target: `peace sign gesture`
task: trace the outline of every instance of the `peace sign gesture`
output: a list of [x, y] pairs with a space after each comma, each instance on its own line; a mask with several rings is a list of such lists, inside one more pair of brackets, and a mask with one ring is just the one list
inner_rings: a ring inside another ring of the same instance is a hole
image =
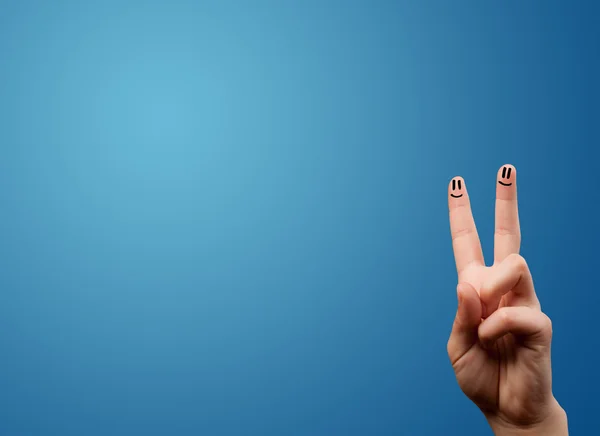
[[521, 240], [517, 198], [517, 172], [513, 165], [503, 165], [498, 172], [496, 180], [496, 195], [494, 261], [492, 267], [485, 264], [464, 178], [456, 177], [449, 182], [448, 197], [451, 233], [459, 283], [457, 289], [459, 305], [447, 348], [459, 385], [465, 394], [484, 412], [496, 434], [530, 434], [567, 435], [566, 415], [553, 396], [550, 354], [552, 327], [550, 320], [541, 310], [527, 263], [519, 254]]

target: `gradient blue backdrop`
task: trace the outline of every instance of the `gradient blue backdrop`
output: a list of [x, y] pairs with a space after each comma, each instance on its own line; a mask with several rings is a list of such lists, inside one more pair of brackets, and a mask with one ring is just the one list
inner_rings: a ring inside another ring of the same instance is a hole
[[594, 3], [543, 1], [151, 1], [57, 1], [13, 0], [0, 3], [0, 435], [291, 435], [489, 435], [484, 418], [459, 391], [444, 349], [456, 306], [454, 268], [447, 220], [446, 185], [454, 174], [466, 177], [486, 255], [491, 254], [496, 169], [506, 162], [518, 166], [524, 256], [530, 261], [540, 298], [555, 327], [554, 358], [555, 394], [568, 412], [573, 434], [590, 434], [597, 429], [598, 378], [598, 178], [600, 43], [599, 9]]

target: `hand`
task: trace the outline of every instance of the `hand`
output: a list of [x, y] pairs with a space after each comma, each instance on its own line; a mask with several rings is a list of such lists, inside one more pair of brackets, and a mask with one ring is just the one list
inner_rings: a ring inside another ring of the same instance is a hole
[[459, 305], [447, 349], [460, 388], [483, 411], [496, 435], [568, 435], [566, 415], [553, 396], [550, 351], [552, 332], [552, 322], [541, 310], [527, 263], [519, 254], [520, 238], [515, 167], [505, 164], [497, 174], [494, 251], [494, 265], [486, 267], [471, 210], [467, 190], [463, 179], [456, 176], [449, 184], [449, 208], [451, 232], [459, 283], [457, 289]]

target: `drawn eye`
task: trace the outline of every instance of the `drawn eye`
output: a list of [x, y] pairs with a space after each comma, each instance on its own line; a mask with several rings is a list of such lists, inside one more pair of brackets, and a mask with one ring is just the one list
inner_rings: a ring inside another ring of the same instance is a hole
[[503, 186], [511, 186], [512, 184], [513, 183], [504, 182], [503, 180], [507, 180], [506, 181], [510, 180], [512, 169], [512, 167], [506, 167], [506, 166], [502, 168], [502, 174], [501, 178], [502, 180], [499, 180], [498, 183]]

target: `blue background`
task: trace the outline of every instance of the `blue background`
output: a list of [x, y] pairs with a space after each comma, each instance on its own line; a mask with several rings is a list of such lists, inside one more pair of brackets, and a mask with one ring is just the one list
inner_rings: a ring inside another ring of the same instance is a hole
[[456, 281], [447, 220], [446, 188], [451, 176], [461, 174], [467, 181], [486, 256], [491, 258], [496, 169], [506, 162], [518, 167], [524, 256], [529, 260], [543, 306], [554, 322], [554, 392], [568, 413], [573, 435], [596, 430], [600, 360], [597, 353], [598, 263], [598, 178], [600, 44], [599, 9], [592, 2], [520, 1], [148, 1], [57, 2], [13, 0], [0, 3], [0, 435], [488, 435], [486, 421], [457, 386], [444, 348], [456, 307]]

